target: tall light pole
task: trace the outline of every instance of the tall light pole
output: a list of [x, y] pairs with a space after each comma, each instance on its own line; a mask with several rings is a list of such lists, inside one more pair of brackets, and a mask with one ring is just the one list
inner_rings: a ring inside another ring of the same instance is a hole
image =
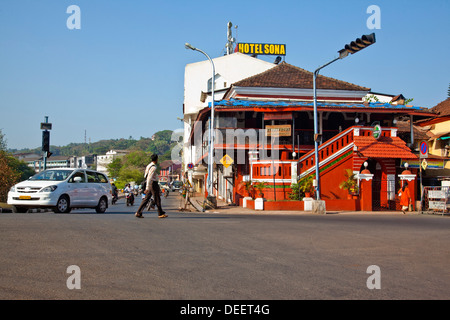
[[208, 197], [213, 199], [213, 169], [214, 155], [213, 157], [214, 149], [214, 99], [215, 71], [215, 67], [213, 62], [209, 55], [200, 49], [193, 47], [190, 43], [185, 43], [185, 48], [200, 52], [206, 56], [210, 62], [212, 67], [212, 74], [211, 93], [212, 97], [211, 108], [211, 112], [209, 130], [209, 144], [208, 179], [207, 185], [208, 187]]
[[316, 80], [318, 76], [320, 70], [334, 62], [340, 59], [347, 57], [349, 53], [353, 54], [367, 47], [376, 42], [375, 34], [373, 33], [369, 35], [364, 35], [349, 44], [345, 45], [344, 49], [339, 50], [339, 57], [334, 59], [318, 68], [314, 71], [313, 78], [313, 88], [314, 110], [314, 135], [315, 157], [316, 192], [316, 200], [320, 200], [320, 179], [319, 166], [318, 149], [319, 141], [321, 138], [318, 133], [318, 127], [317, 104]]

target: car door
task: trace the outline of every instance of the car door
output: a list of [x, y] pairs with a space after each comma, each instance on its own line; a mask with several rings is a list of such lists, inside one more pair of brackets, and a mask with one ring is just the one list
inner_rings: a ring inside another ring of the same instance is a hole
[[98, 204], [101, 194], [100, 190], [99, 190], [98, 186], [100, 182], [95, 171], [86, 170], [87, 182], [89, 197], [88, 195], [88, 200], [89, 206], [94, 207]]
[[76, 206], [86, 206], [88, 199], [88, 186], [86, 180], [86, 175], [84, 170], [76, 170], [68, 180], [68, 194], [70, 198], [71, 207]]

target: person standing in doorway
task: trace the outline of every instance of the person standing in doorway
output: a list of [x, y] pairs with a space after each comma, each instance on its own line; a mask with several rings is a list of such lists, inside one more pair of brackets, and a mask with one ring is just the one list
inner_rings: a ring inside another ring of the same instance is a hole
[[399, 191], [400, 203], [403, 214], [406, 214], [407, 209], [408, 210], [411, 199], [410, 192], [408, 186], [408, 182], [406, 181], [404, 181], [404, 183], [402, 187]]
[[142, 201], [135, 215], [135, 216], [139, 218], [143, 218], [142, 212], [152, 197], [153, 195], [153, 200], [156, 205], [158, 212], [158, 218], [166, 218], [167, 216], [162, 209], [161, 204], [160, 193], [160, 189], [158, 181], [158, 176], [156, 173], [158, 159], [158, 155], [155, 154], [151, 156], [151, 163], [146, 167], [145, 174], [146, 179], [145, 196]]

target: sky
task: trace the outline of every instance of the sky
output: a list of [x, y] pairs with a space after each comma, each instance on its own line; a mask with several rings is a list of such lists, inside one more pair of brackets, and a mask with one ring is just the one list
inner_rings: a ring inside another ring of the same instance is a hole
[[[429, 108], [446, 99], [450, 81], [450, 0], [413, 1], [349, 0], [280, 0], [276, 1], [256, 0], [221, 1], [173, 0], [161, 1], [137, 0], [0, 0], [0, 128], [10, 149], [35, 148], [41, 146], [42, 132], [39, 125], [47, 117], [52, 126], [50, 144], [60, 146], [75, 143], [92, 142], [108, 139], [151, 137], [156, 131], [181, 129], [184, 125], [176, 117], [183, 117], [184, 71], [186, 64], [206, 60], [201, 53], [185, 49], [184, 44], [188, 42], [204, 51], [213, 58], [224, 55], [227, 38], [227, 22], [233, 22], [233, 35], [238, 42], [286, 44], [285, 62], [312, 71], [336, 57], [344, 45], [365, 34], [376, 33], [376, 44], [320, 70], [321, 74], [370, 88], [375, 92], [403, 95], [414, 99], [411, 104]], [[73, 5], [79, 6], [79, 15], [69, 8]], [[272, 62], [276, 57], [267, 56], [261, 59]], [[380, 11], [367, 10], [372, 5], [376, 5]]]

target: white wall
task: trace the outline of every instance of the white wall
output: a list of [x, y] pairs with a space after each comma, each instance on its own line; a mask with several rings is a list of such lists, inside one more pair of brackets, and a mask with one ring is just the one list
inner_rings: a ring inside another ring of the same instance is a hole
[[[212, 67], [209, 59], [199, 62], [186, 65], [185, 70], [184, 93], [184, 157], [183, 161], [185, 165], [196, 160], [191, 158], [191, 151], [187, 143], [189, 140], [191, 126], [194, 122], [199, 111], [206, 107], [211, 100], [209, 95], [203, 103], [201, 100], [201, 92], [208, 92], [208, 82], [212, 77]], [[221, 89], [228, 89], [233, 83], [268, 70], [276, 66], [275, 64], [255, 58], [249, 56], [241, 53], [235, 53], [212, 59], [214, 64], [216, 78], [215, 95], [214, 100], [218, 101], [222, 99], [226, 91]], [[196, 153], [192, 152], [193, 156]]]

